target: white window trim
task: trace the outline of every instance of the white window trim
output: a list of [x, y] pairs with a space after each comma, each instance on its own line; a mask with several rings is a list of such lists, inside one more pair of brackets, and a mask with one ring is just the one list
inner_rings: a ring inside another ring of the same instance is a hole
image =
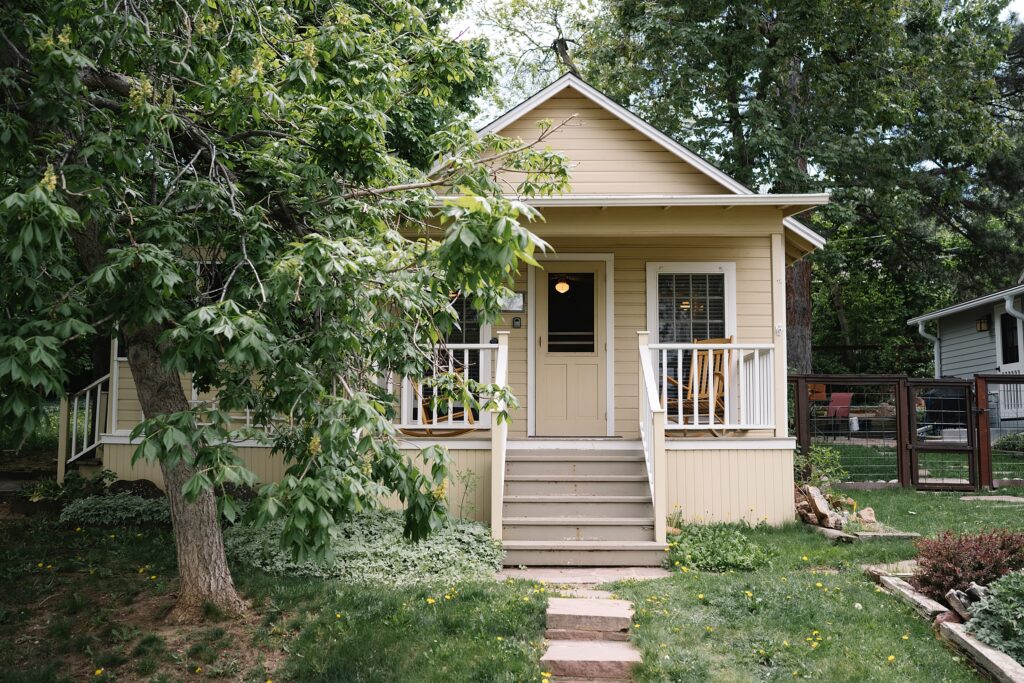
[[[616, 437], [615, 426], [615, 338], [614, 281], [615, 258], [613, 253], [552, 253], [550, 254], [534, 254], [535, 259], [540, 262], [549, 261], [603, 261], [605, 265], [605, 314], [606, 318], [605, 333], [607, 347], [606, 360], [606, 437]], [[537, 268], [531, 266], [527, 272], [528, 282], [526, 321], [528, 394], [527, 413], [527, 437], [536, 437], [536, 345], [533, 341], [534, 327], [535, 322], [533, 318], [536, 305]]]
[[1024, 321], [1011, 317], [1016, 324], [1018, 341], [1018, 353], [1019, 355], [1017, 363], [1004, 364], [1002, 361], [1003, 357], [1002, 338], [1002, 315], [1007, 312], [1005, 303], [999, 303], [994, 308], [993, 316], [994, 328], [994, 333], [996, 345], [996, 353], [995, 364], [997, 369], [1002, 372], [1004, 368], [1009, 368], [1013, 369], [1024, 368]]
[[651, 343], [657, 343], [661, 341], [658, 337], [659, 333], [658, 316], [658, 293], [657, 280], [659, 274], [723, 274], [725, 278], [725, 327], [726, 335], [736, 341], [736, 262], [647, 262], [646, 296], [647, 308], [647, 329], [651, 336]]

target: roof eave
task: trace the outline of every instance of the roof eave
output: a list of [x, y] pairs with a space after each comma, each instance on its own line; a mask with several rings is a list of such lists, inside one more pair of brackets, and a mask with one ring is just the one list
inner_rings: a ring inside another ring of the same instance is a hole
[[1009, 296], [1015, 296], [1019, 294], [1024, 294], [1024, 283], [1003, 290], [958, 304], [924, 314], [907, 320], [907, 324], [912, 326], [921, 323], [925, 323], [975, 308], [1002, 300]]

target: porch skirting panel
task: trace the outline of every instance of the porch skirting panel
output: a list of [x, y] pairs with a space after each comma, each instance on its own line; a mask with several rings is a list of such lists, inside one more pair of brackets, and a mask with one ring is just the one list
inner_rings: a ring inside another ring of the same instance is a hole
[[794, 519], [793, 448], [755, 449], [746, 448], [703, 450], [673, 448], [671, 441], [666, 447], [666, 469], [669, 513], [681, 512], [686, 521], [699, 523], [718, 522], [780, 525]]
[[[452, 460], [447, 492], [450, 509], [455, 516], [489, 523], [490, 511], [490, 499], [491, 453], [489, 449], [466, 449], [449, 447]], [[103, 443], [101, 455], [103, 468], [114, 471], [119, 479], [130, 480], [148, 479], [163, 488], [163, 479], [158, 464], [140, 461], [133, 465], [131, 461], [136, 445], [125, 443]], [[266, 447], [239, 447], [238, 451], [248, 468], [255, 472], [260, 482], [279, 481], [286, 470], [280, 455], [271, 455], [271, 449]], [[397, 498], [387, 501], [388, 507], [401, 508]], [[410, 449], [406, 453], [413, 456], [417, 451]]]
[[[131, 480], [148, 479], [163, 488], [162, 475], [158, 464], [142, 460], [132, 465], [132, 457], [137, 445], [128, 443], [103, 443], [102, 448], [102, 467], [114, 471], [120, 479]], [[276, 481], [282, 479], [285, 469], [281, 456], [271, 454], [271, 449], [267, 447], [249, 447], [243, 446], [236, 449], [248, 468], [254, 472], [260, 482]]]

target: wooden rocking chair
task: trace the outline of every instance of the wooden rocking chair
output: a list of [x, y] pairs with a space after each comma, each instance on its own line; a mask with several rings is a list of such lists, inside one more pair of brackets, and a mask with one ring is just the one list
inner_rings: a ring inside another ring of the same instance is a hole
[[[724, 365], [726, 361], [727, 349], [708, 349], [692, 351], [691, 369], [682, 404], [682, 419], [684, 424], [692, 420], [695, 402], [698, 416], [710, 416], [711, 382], [713, 377], [714, 413], [717, 424], [726, 423], [725, 406], [725, 372]], [[730, 344], [734, 341], [732, 337], [722, 338], [694, 339], [693, 344]], [[680, 413], [678, 399], [668, 399], [669, 418]], [[680, 385], [678, 380], [666, 374], [666, 380], [679, 389]], [[709, 427], [709, 431], [716, 437], [721, 435], [718, 431]], [[711, 366], [710, 378], [708, 370], [709, 362]]]

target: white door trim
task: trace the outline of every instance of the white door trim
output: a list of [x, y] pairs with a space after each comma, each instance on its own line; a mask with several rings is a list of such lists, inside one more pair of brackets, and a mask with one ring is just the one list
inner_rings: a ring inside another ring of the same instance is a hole
[[[615, 395], [614, 372], [615, 367], [614, 304], [614, 253], [560, 253], [558, 254], [533, 254], [537, 261], [602, 261], [605, 265], [605, 336], [607, 348], [605, 356], [606, 362], [606, 436], [615, 437]], [[536, 267], [528, 267], [528, 296], [526, 322], [528, 377], [527, 435], [531, 437], [536, 436], [536, 345], [533, 341], [534, 327], [533, 317], [536, 305]]]
[[725, 275], [725, 321], [726, 337], [731, 336], [736, 342], [736, 262], [648, 262], [646, 269], [646, 284], [647, 330], [651, 333], [651, 343], [659, 343], [657, 275], [661, 273], [708, 273]]

